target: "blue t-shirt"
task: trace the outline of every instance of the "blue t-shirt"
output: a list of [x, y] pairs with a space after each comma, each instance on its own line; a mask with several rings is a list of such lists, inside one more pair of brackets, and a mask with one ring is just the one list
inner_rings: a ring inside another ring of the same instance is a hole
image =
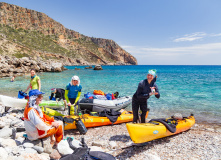
[[66, 90], [69, 90], [68, 94], [68, 98], [77, 98], [78, 92], [81, 92], [82, 86], [80, 85], [78, 86], [77, 84], [76, 86], [72, 85], [70, 83], [66, 86]]

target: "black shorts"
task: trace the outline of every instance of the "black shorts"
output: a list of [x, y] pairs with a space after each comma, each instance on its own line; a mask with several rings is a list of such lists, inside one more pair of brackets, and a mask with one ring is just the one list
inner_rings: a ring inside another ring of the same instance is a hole
[[76, 98], [69, 98], [70, 103], [73, 104], [75, 103]]

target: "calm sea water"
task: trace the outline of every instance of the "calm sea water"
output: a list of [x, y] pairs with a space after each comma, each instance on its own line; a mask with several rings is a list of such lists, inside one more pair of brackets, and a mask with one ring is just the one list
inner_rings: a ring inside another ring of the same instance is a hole
[[[59, 73], [43, 73], [39, 74], [42, 85], [42, 91], [46, 93], [45, 100], [50, 94], [50, 89], [54, 87], [59, 88], [64, 88], [70, 82], [72, 75], [79, 75], [83, 89], [82, 93], [93, 92], [93, 90], [101, 90], [107, 93], [113, 93], [117, 91], [120, 93], [120, 96], [132, 96], [136, 90], [139, 82], [147, 77], [146, 76], [148, 69], [157, 69], [158, 78], [156, 82], [159, 88], [161, 95], [160, 99], [156, 99], [155, 97], [151, 97], [148, 101], [148, 106], [150, 109], [149, 118], [161, 118], [170, 116], [176, 113], [181, 113], [185, 116], [189, 116], [193, 112], [198, 122], [221, 123], [221, 66], [163, 66], [140, 65], [136, 66], [102, 66], [104, 70], [100, 71], [96, 71], [89, 69], [84, 69], [85, 66], [76, 66], [82, 70], [74, 70], [75, 66], [67, 67], [69, 70]], [[9, 78], [4, 78], [0, 79], [1, 88], [0, 90], [0, 94], [16, 96], [19, 90], [26, 90], [30, 80], [30, 75], [20, 77], [16, 77], [16, 81], [12, 83]], [[127, 108], [130, 110], [131, 106]]]

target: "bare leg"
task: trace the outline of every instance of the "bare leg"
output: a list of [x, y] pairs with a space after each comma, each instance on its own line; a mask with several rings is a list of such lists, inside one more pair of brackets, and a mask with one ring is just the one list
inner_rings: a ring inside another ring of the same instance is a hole
[[53, 146], [55, 142], [55, 138], [53, 134], [51, 137], [50, 135], [51, 142], [49, 143]]

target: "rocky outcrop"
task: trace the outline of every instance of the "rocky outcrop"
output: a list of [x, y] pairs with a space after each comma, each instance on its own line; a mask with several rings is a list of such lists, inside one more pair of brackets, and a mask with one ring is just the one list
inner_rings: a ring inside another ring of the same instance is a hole
[[[121, 48], [117, 43], [112, 40], [97, 38], [88, 37], [73, 30], [68, 29], [58, 22], [47, 16], [46, 14], [25, 8], [10, 4], [0, 2], [0, 54], [4, 55], [21, 57], [30, 56], [34, 58], [38, 57], [42, 57], [44, 61], [51, 59], [56, 59], [56, 61], [62, 63], [66, 65], [91, 65], [95, 64], [106, 65], [116, 65], [120, 64], [127, 65], [137, 65], [137, 60], [133, 56]], [[46, 41], [45, 46], [41, 44], [36, 46], [28, 44], [29, 41], [34, 43], [30, 36], [30, 35], [34, 34], [33, 38], [34, 37], [40, 37], [39, 41]], [[17, 33], [18, 37], [10, 35], [13, 31], [16, 36]], [[10, 27], [8, 28], [4, 30], [4, 27]], [[25, 37], [26, 41], [22, 41]]]
[[7, 77], [17, 75], [22, 75], [25, 73], [30, 72], [30, 69], [34, 69], [38, 72], [60, 72], [67, 69], [63, 66], [63, 64], [62, 63], [54, 62], [50, 60], [50, 61], [45, 62], [40, 59], [42, 58], [38, 58], [38, 60], [34, 60], [33, 58], [29, 57], [18, 58], [14, 57], [11, 58], [7, 56], [0, 56], [0, 78], [3, 77]]
[[103, 69], [100, 65], [96, 65], [94, 68], [94, 70], [103, 70]]

